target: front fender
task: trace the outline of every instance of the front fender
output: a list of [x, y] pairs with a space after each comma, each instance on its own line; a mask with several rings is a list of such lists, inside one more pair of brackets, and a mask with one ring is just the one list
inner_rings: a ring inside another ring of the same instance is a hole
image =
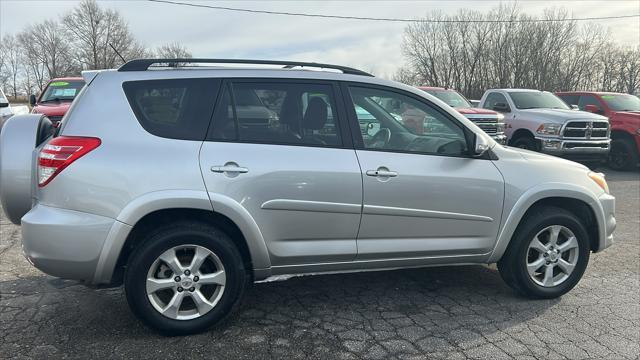
[[571, 198], [585, 202], [594, 212], [598, 226], [599, 242], [601, 248], [606, 236], [604, 223], [605, 221], [605, 216], [603, 208], [596, 196], [589, 189], [575, 184], [550, 182], [537, 185], [524, 192], [510, 210], [500, 232], [494, 249], [488, 261], [490, 263], [497, 262], [503, 255], [517, 227], [528, 209], [538, 201], [547, 198], [560, 197]]

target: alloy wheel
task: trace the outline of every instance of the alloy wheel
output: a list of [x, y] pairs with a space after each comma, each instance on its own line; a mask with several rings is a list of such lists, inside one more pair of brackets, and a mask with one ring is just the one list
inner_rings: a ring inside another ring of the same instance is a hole
[[146, 282], [146, 294], [153, 307], [160, 313], [169, 318], [177, 320], [189, 320], [203, 316], [214, 308], [224, 293], [226, 280], [226, 275], [224, 267], [218, 256], [207, 248], [197, 245], [182, 245], [168, 249], [157, 258], [148, 270]]
[[526, 264], [529, 276], [537, 284], [544, 287], [553, 287], [559, 285], [568, 279], [578, 263], [579, 249], [579, 244], [576, 237], [570, 229], [561, 225], [553, 225], [545, 228], [536, 234], [529, 244], [526, 257]]

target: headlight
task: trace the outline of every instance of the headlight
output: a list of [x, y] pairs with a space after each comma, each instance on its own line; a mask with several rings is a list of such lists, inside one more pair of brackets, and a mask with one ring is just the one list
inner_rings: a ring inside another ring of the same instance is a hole
[[551, 123], [546, 123], [540, 125], [537, 130], [537, 133], [543, 135], [559, 135], [562, 126], [561, 124]]
[[500, 113], [498, 113], [497, 116], [497, 121], [500, 122], [504, 122], [504, 115]]
[[597, 185], [605, 191], [605, 193], [609, 194], [609, 189], [607, 183], [605, 179], [605, 175], [603, 173], [589, 172], [588, 175]]

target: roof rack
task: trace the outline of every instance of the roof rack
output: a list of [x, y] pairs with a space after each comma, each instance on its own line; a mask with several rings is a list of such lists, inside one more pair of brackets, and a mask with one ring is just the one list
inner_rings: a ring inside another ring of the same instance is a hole
[[289, 69], [297, 67], [308, 67], [332, 69], [339, 70], [346, 74], [368, 76], [373, 77], [373, 75], [357, 69], [343, 66], [319, 63], [311, 62], [282, 61], [272, 60], [227, 59], [213, 59], [191, 58], [183, 58], [161, 59], [158, 58], [154, 59], [135, 59], [127, 62], [120, 67], [118, 71], [146, 71], [151, 65], [163, 63], [174, 67], [178, 64], [191, 63], [229, 64], [244, 64], [267, 65], [284, 65], [284, 68]]

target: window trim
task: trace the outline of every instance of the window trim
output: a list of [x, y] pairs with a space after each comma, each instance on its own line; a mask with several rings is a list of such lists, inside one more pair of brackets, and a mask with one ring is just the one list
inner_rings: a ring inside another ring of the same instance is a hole
[[[341, 86], [345, 106], [349, 120], [350, 127], [354, 145], [354, 149], [364, 151], [370, 151], [392, 153], [398, 153], [414, 155], [421, 155], [445, 157], [478, 159], [478, 157], [473, 156], [472, 151], [475, 134], [456, 118], [451, 116], [448, 112], [428, 100], [410, 92], [401, 89], [369, 83], [352, 82], [342, 81]], [[459, 127], [463, 132], [467, 146], [467, 153], [458, 155], [430, 153], [425, 152], [389, 149], [377, 149], [365, 148], [359, 125], [353, 104], [354, 104], [348, 87], [357, 87], [390, 92], [409, 97], [433, 109], [449, 120], [455, 125]]]
[[[340, 88], [337, 81], [316, 79], [280, 78], [223, 78], [220, 92], [213, 111], [211, 115], [210, 124], [205, 141], [211, 142], [251, 144], [286, 146], [293, 146], [321, 148], [353, 149], [352, 137], [348, 129], [347, 116], [344, 110]], [[331, 96], [335, 105], [335, 127], [339, 134], [340, 143], [335, 145], [303, 144], [269, 141], [245, 140], [241, 140], [239, 134], [239, 130], [235, 104], [235, 98], [233, 90], [233, 84], [254, 83], [273, 84], [315, 85], [322, 85], [329, 86], [332, 92]], [[223, 93], [228, 90], [230, 95], [234, 119], [235, 135], [235, 139], [215, 139], [211, 138], [211, 130], [213, 129], [214, 115], [223, 100]]]

